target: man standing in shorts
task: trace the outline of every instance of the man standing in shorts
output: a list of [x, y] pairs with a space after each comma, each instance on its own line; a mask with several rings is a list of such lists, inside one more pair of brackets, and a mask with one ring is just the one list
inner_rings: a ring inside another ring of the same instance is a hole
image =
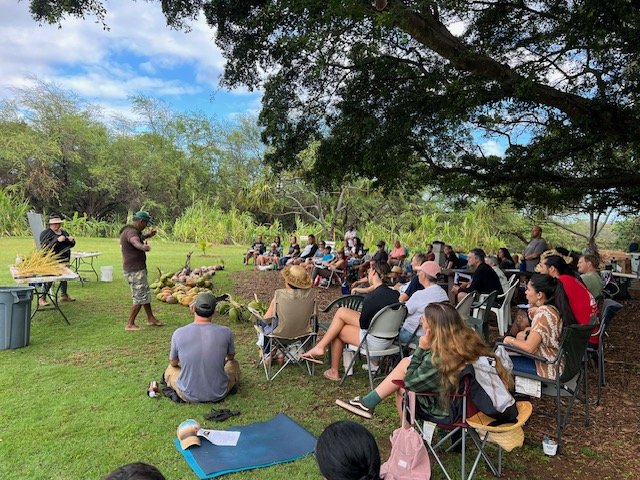
[[156, 319], [152, 312], [151, 305], [151, 292], [147, 278], [146, 253], [152, 248], [146, 243], [147, 239], [153, 237], [156, 233], [155, 229], [146, 234], [141, 233], [152, 222], [149, 213], [144, 211], [138, 211], [133, 216], [132, 224], [124, 226], [120, 233], [120, 241], [123, 258], [123, 269], [125, 277], [131, 288], [133, 303], [128, 321], [125, 330], [132, 331], [140, 330], [140, 327], [135, 324], [135, 320], [142, 306], [147, 316], [147, 326], [162, 326], [163, 324]]

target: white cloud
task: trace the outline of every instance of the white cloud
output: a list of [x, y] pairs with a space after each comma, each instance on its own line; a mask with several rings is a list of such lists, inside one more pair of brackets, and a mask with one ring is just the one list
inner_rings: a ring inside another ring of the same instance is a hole
[[[224, 67], [224, 59], [213, 41], [214, 32], [201, 15], [188, 33], [168, 28], [158, 2], [111, 2], [108, 6], [106, 21], [110, 29], [105, 30], [91, 18], [82, 19], [68, 18], [62, 22], [62, 28], [47, 24], [40, 26], [30, 17], [28, 1], [2, 1], [0, 9], [0, 99], [9, 97], [11, 88], [23, 88], [31, 85], [33, 76], [74, 91], [89, 101], [103, 105], [112, 105], [115, 110], [122, 108], [119, 102], [131, 95], [140, 93], [167, 99], [196, 94], [206, 94], [218, 88], [218, 81]], [[247, 90], [243, 89], [237, 92], [243, 96]]]
[[478, 145], [484, 155], [488, 156], [492, 155], [496, 156], [503, 157], [505, 153], [505, 146], [501, 144], [494, 140], [488, 140]]

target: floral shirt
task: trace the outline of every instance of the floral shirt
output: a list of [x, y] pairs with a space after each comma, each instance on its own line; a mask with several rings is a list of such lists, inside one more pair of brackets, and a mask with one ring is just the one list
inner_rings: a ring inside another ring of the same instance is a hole
[[[537, 350], [533, 353], [552, 361], [557, 357], [560, 347], [560, 340], [563, 326], [559, 313], [556, 308], [550, 305], [543, 305], [537, 309], [532, 320], [531, 331], [538, 333], [541, 336], [542, 340]], [[549, 365], [541, 361], [536, 360], [536, 370], [538, 375], [544, 378], [555, 379], [555, 365]], [[562, 373], [563, 364], [560, 367]]]

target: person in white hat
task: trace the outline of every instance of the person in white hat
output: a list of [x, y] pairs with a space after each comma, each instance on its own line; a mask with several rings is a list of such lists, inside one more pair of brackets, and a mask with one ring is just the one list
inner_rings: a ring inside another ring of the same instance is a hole
[[[63, 221], [58, 214], [54, 214], [49, 217], [49, 228], [43, 231], [40, 236], [40, 243], [42, 248], [49, 248], [60, 258], [61, 262], [67, 265], [70, 265], [71, 248], [75, 246], [76, 242], [74, 238], [65, 230], [61, 228]], [[61, 300], [68, 303], [76, 300], [68, 295], [68, 282], [64, 281], [59, 283], [62, 294]], [[53, 283], [46, 283], [42, 295], [39, 300], [39, 304], [43, 306], [49, 305], [46, 300], [48, 291], [49, 291]]]

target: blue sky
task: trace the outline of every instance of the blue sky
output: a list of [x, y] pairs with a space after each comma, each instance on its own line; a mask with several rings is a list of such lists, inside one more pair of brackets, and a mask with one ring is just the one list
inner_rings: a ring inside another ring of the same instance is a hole
[[[123, 0], [106, 0], [107, 13], [106, 20], [109, 30], [105, 31], [100, 23], [89, 17], [85, 20], [70, 18], [64, 20], [61, 28], [49, 24], [40, 25], [30, 17], [28, 0], [0, 0], [0, 100], [12, 97], [12, 89], [32, 86], [35, 79], [53, 83], [66, 90], [73, 91], [86, 101], [101, 107], [106, 121], [113, 115], [135, 118], [128, 97], [141, 94], [160, 99], [176, 111], [200, 111], [223, 122], [231, 120], [238, 114], [257, 114], [260, 109], [261, 92], [249, 92], [245, 89], [230, 91], [220, 89], [218, 84], [224, 65], [224, 59], [213, 40], [214, 32], [206, 23], [202, 16], [192, 23], [190, 32], [176, 31], [167, 27], [158, 2]], [[476, 134], [476, 140], [484, 153], [502, 155], [505, 148], [503, 139], [488, 138]], [[455, 34], [463, 32], [461, 25], [452, 25]]]
[[92, 18], [81, 20], [73, 18], [62, 21], [62, 28], [53, 25], [39, 25], [30, 17], [28, 0], [0, 0], [0, 100], [11, 98], [13, 88], [23, 88], [33, 85], [33, 78], [54, 83], [64, 89], [73, 91], [88, 102], [101, 106], [105, 115], [114, 114], [132, 116], [128, 96], [140, 94], [161, 99], [176, 111], [201, 111], [220, 120], [229, 119], [238, 114], [259, 112], [261, 93], [242, 90], [227, 91], [219, 89], [218, 82], [225, 62], [213, 40], [214, 32], [201, 17], [193, 25], [190, 33], [172, 30], [167, 27], [158, 2], [106, 1], [107, 11], [106, 23], [111, 28], [107, 32]]

